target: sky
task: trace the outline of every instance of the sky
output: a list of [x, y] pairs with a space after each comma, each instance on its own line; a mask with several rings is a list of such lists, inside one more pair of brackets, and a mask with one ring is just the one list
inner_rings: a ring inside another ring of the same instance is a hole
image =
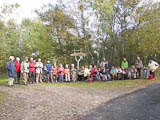
[[24, 18], [34, 18], [36, 17], [36, 13], [34, 13], [35, 8], [36, 9], [39, 9], [43, 4], [47, 4], [50, 3], [55, 4], [57, 0], [0, 0], [0, 5], [1, 7], [4, 3], [7, 4], [11, 4], [18, 3], [20, 6], [21, 7], [17, 9], [11, 17], [12, 19], [12, 17], [16, 19], [18, 23], [20, 23], [23, 17]]
[[[21, 20], [24, 18], [33, 18], [37, 17], [36, 13], [34, 13], [34, 10], [37, 9], [41, 8], [41, 6], [45, 5], [43, 4], [53, 3], [51, 4], [56, 4], [57, 1], [60, 1], [58, 0], [0, 0], [0, 5], [1, 7], [4, 3], [7, 4], [11, 4], [18, 3], [20, 6], [21, 7], [17, 9], [19, 10], [14, 11], [14, 14], [11, 15], [10, 18], [14, 18], [17, 22], [17, 23], [21, 23]], [[143, 2], [152, 1], [160, 1], [160, 0], [141, 0], [141, 5]], [[67, 1], [72, 1], [70, 0], [64, 0], [67, 4]]]

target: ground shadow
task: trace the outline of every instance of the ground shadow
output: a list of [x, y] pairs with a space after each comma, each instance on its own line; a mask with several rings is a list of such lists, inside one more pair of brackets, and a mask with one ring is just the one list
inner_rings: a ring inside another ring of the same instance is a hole
[[110, 101], [105, 103], [97, 108], [90, 111], [87, 115], [78, 117], [78, 120], [160, 120], [160, 84], [156, 83], [158, 84], [154, 84], [150, 85], [146, 88], [140, 89], [132, 93], [121, 96], [111, 100]]

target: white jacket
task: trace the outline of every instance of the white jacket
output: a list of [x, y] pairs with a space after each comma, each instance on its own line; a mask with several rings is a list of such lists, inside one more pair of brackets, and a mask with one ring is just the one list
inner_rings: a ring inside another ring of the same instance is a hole
[[43, 63], [41, 62], [37, 62], [36, 65], [36, 73], [38, 74], [42, 74], [42, 73], [43, 69], [42, 71], [43, 67]]

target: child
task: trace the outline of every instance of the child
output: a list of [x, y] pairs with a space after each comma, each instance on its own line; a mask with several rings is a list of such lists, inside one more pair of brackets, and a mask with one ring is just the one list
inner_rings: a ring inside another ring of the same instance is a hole
[[84, 68], [85, 70], [84, 66], [82, 66], [78, 74], [78, 79], [79, 81], [83, 81], [84, 79]]
[[64, 69], [62, 64], [61, 63], [58, 69], [58, 74], [59, 82], [64, 82]]
[[134, 79], [138, 78], [137, 77], [137, 70], [135, 66], [132, 66], [131, 72], [133, 80]]
[[52, 77], [53, 81], [57, 82], [57, 71], [58, 69], [55, 63], [52, 70]]
[[120, 80], [122, 79], [122, 70], [119, 66], [117, 69], [117, 79]]
[[65, 82], [70, 82], [70, 71], [67, 63], [64, 70], [65, 78]]
[[115, 79], [117, 76], [117, 72], [114, 66], [113, 65], [110, 73], [113, 80], [115, 80]]
[[89, 71], [88, 66], [85, 66], [84, 73], [84, 78], [87, 79], [88, 79], [88, 78], [90, 75], [90, 69]]

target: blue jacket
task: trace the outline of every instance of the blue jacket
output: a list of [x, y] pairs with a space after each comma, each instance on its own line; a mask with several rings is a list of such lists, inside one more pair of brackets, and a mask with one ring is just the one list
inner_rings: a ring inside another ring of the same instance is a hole
[[51, 72], [52, 68], [52, 64], [48, 63], [45, 65], [45, 70], [46, 74], [49, 74]]
[[15, 77], [15, 66], [14, 62], [10, 61], [6, 64], [6, 66], [8, 73], [8, 77]]

